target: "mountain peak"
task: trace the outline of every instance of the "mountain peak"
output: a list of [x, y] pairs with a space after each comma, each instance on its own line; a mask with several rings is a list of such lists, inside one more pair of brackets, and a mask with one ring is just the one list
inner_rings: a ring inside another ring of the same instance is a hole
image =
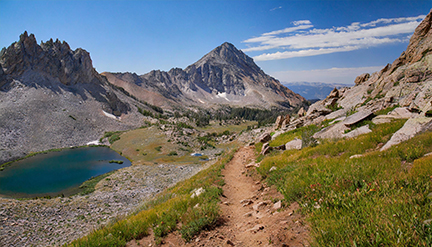
[[8, 75], [9, 79], [19, 77], [27, 71], [31, 71], [48, 75], [66, 85], [71, 85], [80, 82], [88, 83], [93, 82], [97, 83], [99, 75], [92, 66], [92, 62], [89, 53], [80, 48], [73, 51], [68, 44], [57, 39], [54, 41], [51, 39], [38, 45], [34, 34], [28, 35], [26, 30], [20, 37], [19, 41], [14, 43], [0, 52], [0, 63], [3, 70], [4, 74]]
[[219, 66], [227, 66], [236, 69], [242, 69], [246, 68], [251, 69], [259, 73], [260, 69], [255, 63], [252, 58], [248, 56], [229, 42], [225, 42], [208, 53], [195, 63], [190, 66], [195, 66], [196, 68], [201, 67], [205, 64], [221, 67]]

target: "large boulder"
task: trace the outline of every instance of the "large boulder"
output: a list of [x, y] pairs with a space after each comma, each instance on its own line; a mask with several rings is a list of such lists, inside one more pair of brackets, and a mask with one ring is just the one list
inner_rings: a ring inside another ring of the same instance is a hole
[[404, 141], [408, 140], [412, 138], [419, 133], [420, 133], [429, 129], [431, 129], [432, 125], [432, 118], [424, 117], [418, 117], [416, 118], [412, 118], [408, 119], [404, 126], [395, 133], [393, 135], [389, 141], [381, 148], [381, 151], [387, 150], [389, 148], [394, 145], [396, 145]]
[[373, 115], [372, 111], [368, 110], [363, 110], [358, 112], [357, 112], [352, 115], [348, 116], [343, 122], [344, 125], [348, 127], [353, 125], [366, 119], [372, 115]]
[[357, 85], [358, 85], [366, 81], [370, 78], [370, 74], [369, 73], [366, 73], [362, 74], [356, 77], [355, 82], [354, 80], [356, 86]]
[[278, 116], [275, 123], [275, 129], [279, 129], [282, 125], [282, 123], [284, 120], [284, 116]]
[[265, 143], [270, 141], [272, 137], [271, 136], [270, 134], [266, 132], [267, 133], [264, 133], [260, 136], [258, 138], [258, 142], [260, 142]]
[[366, 134], [372, 132], [372, 130], [370, 130], [369, 125], [365, 125], [355, 129], [347, 133], [343, 134], [343, 137], [346, 138], [353, 138], [363, 134]]
[[311, 117], [312, 118], [324, 115], [330, 114], [332, 111], [331, 109], [327, 108], [324, 106], [322, 101], [320, 101], [310, 106], [306, 114], [307, 117]]
[[313, 137], [317, 139], [336, 139], [343, 138], [343, 136], [346, 131], [351, 130], [346, 125], [341, 122], [336, 123], [314, 134]]
[[285, 150], [289, 150], [296, 149], [300, 150], [302, 147], [302, 140], [297, 138], [295, 138], [295, 139], [285, 144]]

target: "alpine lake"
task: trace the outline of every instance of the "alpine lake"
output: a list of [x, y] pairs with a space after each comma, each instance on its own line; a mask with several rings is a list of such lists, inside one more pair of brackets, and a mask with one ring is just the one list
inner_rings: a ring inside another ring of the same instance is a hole
[[80, 186], [83, 182], [111, 171], [130, 166], [131, 162], [127, 159], [111, 149], [107, 147], [81, 147], [75, 148], [65, 149], [58, 151], [47, 152], [40, 154], [14, 162], [0, 171], [0, 196], [14, 198], [28, 198], [52, 196], [69, 196], [80, 192]]

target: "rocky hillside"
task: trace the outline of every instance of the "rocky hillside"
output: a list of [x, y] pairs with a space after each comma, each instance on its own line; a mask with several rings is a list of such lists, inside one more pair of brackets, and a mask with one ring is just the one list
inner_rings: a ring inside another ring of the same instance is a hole
[[94, 69], [88, 52], [79, 48], [73, 51], [66, 42], [49, 40], [38, 45], [33, 34], [29, 35], [25, 32], [20, 37], [19, 41], [0, 51], [0, 136], [2, 140], [0, 144], [0, 163], [20, 157], [32, 152], [55, 148], [82, 145], [100, 138], [104, 131], [129, 129], [140, 126], [142, 118], [137, 112], [135, 107], [137, 103], [114, 88], [101, 76]]
[[383, 147], [385, 149], [392, 145], [412, 137], [417, 133], [432, 128], [432, 32], [431, 28], [432, 20], [431, 11], [416, 29], [406, 50], [392, 64], [388, 64], [380, 71], [371, 74], [362, 74], [355, 79], [355, 86], [349, 88], [335, 89], [325, 99], [310, 106], [307, 112], [302, 108], [299, 112], [297, 118], [292, 118], [283, 126], [281, 132], [312, 124], [320, 124], [327, 120], [331, 121], [330, 126], [315, 134], [315, 138], [348, 138], [372, 131], [367, 124], [367, 119], [374, 124], [389, 122], [394, 119], [409, 119], [399, 133], [392, 138], [390, 144]]
[[246, 106], [262, 108], [268, 108], [273, 106], [291, 109], [305, 104], [305, 99], [282, 85], [275, 79], [266, 74], [256, 65], [252, 59], [229, 43], [224, 43], [207, 54], [198, 61], [185, 69], [175, 68], [167, 72], [161, 71], [152, 71], [143, 75], [139, 75], [128, 73], [103, 73], [112, 84], [122, 87], [136, 97], [157, 105], [164, 106], [168, 103], [171, 107], [179, 104], [196, 105], [207, 108], [217, 105]]

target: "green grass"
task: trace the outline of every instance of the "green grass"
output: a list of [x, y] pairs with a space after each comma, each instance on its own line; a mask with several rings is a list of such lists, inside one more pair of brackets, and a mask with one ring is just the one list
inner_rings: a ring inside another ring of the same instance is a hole
[[101, 143], [104, 138], [108, 138], [109, 143], [111, 144], [120, 139], [120, 135], [124, 132], [122, 131], [115, 131], [111, 132], [105, 132], [104, 136], [100, 139], [100, 141]]
[[[432, 151], [432, 132], [424, 133], [408, 141], [381, 152], [376, 149], [379, 144], [387, 142], [393, 133], [403, 126], [405, 119], [390, 123], [373, 126], [373, 132], [354, 139], [326, 141], [315, 147], [308, 147], [298, 151], [292, 150], [264, 158], [257, 170], [268, 183], [276, 186], [288, 203], [296, 201], [301, 205], [301, 211], [306, 217], [311, 227], [315, 246], [432, 246], [432, 232], [430, 223], [425, 224], [432, 216], [432, 157], [423, 155]], [[349, 159], [353, 154], [364, 154], [364, 157]], [[268, 172], [273, 165], [279, 168], [274, 171]]]
[[121, 164], [125, 163], [121, 160], [110, 160], [109, 163], [114, 163]]
[[[219, 198], [222, 193], [222, 187], [224, 183], [221, 172], [225, 164], [231, 160], [235, 151], [233, 150], [218, 161], [218, 162], [207, 169], [200, 172], [190, 179], [181, 182], [159, 195], [153, 200], [147, 203], [131, 215], [101, 228], [80, 239], [73, 241], [69, 246], [125, 246], [128, 241], [149, 235], [149, 229], [152, 228], [154, 233], [156, 242], [161, 243], [162, 238], [175, 230], [179, 230], [183, 238], [188, 241], [202, 230], [213, 225], [219, 217]], [[191, 191], [198, 188], [204, 188], [205, 192], [199, 196], [192, 198]]]
[[302, 135], [304, 137], [309, 137], [319, 130], [319, 128], [315, 125], [309, 125], [309, 126], [298, 128], [294, 130], [287, 132], [284, 133], [278, 136], [268, 144], [272, 147], [275, 147], [286, 144], [286, 143], [295, 139], [296, 138], [302, 139]]
[[115, 172], [115, 170], [112, 171], [95, 177], [93, 177], [86, 181], [81, 185], [79, 187], [80, 192], [78, 193], [81, 195], [86, 195], [91, 193], [95, 191], [95, 188], [96, 184], [105, 178], [109, 176]]
[[398, 105], [394, 105], [396, 106], [388, 107], [386, 108], [376, 112], [375, 115], [386, 115], [390, 112], [394, 110], [396, 108], [400, 106]]

